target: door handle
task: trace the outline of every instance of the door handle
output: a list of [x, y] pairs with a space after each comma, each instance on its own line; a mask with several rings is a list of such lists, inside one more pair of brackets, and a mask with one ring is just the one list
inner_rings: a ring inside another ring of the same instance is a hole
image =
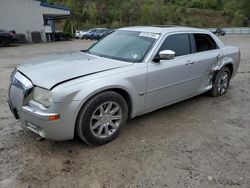
[[195, 64], [195, 61], [188, 60], [186, 64], [184, 65], [191, 65]]

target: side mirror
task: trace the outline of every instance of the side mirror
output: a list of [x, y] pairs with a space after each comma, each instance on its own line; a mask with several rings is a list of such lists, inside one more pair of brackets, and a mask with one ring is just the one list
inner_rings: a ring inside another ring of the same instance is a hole
[[175, 52], [171, 50], [164, 50], [159, 52], [159, 56], [161, 60], [170, 60], [175, 58]]

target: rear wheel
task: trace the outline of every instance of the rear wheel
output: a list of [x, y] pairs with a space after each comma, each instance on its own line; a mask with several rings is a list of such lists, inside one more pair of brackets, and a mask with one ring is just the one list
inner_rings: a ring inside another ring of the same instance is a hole
[[210, 95], [215, 97], [224, 95], [227, 91], [229, 84], [231, 75], [230, 71], [228, 67], [223, 67], [215, 76], [212, 89], [211, 88]]
[[87, 103], [81, 110], [79, 114], [76, 127], [77, 133], [80, 138], [87, 143], [91, 145], [101, 145], [106, 143], [114, 139], [119, 133], [122, 126], [126, 123], [128, 115], [128, 109], [127, 104], [125, 100], [122, 96], [115, 92], [111, 91], [106, 91], [95, 96], [87, 102]]

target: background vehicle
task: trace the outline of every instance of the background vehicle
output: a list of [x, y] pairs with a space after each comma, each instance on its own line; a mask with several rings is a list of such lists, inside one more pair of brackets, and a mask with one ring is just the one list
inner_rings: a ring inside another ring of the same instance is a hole
[[88, 32], [86, 31], [80, 30], [76, 30], [75, 35], [76, 40], [77, 39], [81, 39], [83, 36], [84, 35]]
[[13, 31], [6, 31], [2, 29], [0, 29], [0, 46], [7, 46], [13, 43], [17, 42], [17, 38], [16, 33], [13, 29]]
[[214, 34], [223, 36], [227, 33], [223, 30], [224, 29], [218, 28], [214, 31], [213, 32]]
[[91, 41], [93, 37], [96, 33], [98, 31], [106, 30], [106, 28], [92, 28], [94, 29], [90, 29], [88, 32], [83, 35], [81, 39], [91, 39]]
[[217, 97], [225, 94], [228, 88], [230, 80], [237, 72], [240, 61], [240, 53], [238, 47], [225, 46], [218, 37], [206, 30], [182, 27], [129, 27], [119, 29], [102, 39], [87, 50], [79, 52], [51, 56], [29, 62], [16, 68], [11, 75], [9, 91], [9, 102], [10, 108], [16, 118], [20, 118], [27, 128], [46, 138], [56, 140], [63, 140], [72, 139], [76, 134], [84, 141], [92, 145], [101, 145], [114, 139], [126, 123], [128, 118], [132, 118], [189, 98], [202, 93], [209, 92], [211, 96]]
[[80, 30], [76, 30], [75, 33], [75, 38], [78, 39], [80, 38]]
[[92, 36], [92, 40], [98, 40], [106, 36], [113, 31], [110, 29], [99, 29], [101, 30], [97, 30]]
[[86, 31], [81, 30], [80, 33], [79, 38], [81, 39], [83, 36], [84, 35], [88, 32]]

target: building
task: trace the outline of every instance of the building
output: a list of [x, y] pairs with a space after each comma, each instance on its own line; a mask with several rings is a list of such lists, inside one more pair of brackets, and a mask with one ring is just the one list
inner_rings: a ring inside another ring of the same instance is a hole
[[53, 34], [58, 31], [62, 29], [63, 22], [71, 17], [71, 9], [55, 5], [48, 4], [38, 0], [0, 0], [0, 28], [6, 30], [15, 30], [16, 33], [25, 35], [27, 41], [38, 41], [36, 42], [43, 41], [48, 41], [53, 40]]

